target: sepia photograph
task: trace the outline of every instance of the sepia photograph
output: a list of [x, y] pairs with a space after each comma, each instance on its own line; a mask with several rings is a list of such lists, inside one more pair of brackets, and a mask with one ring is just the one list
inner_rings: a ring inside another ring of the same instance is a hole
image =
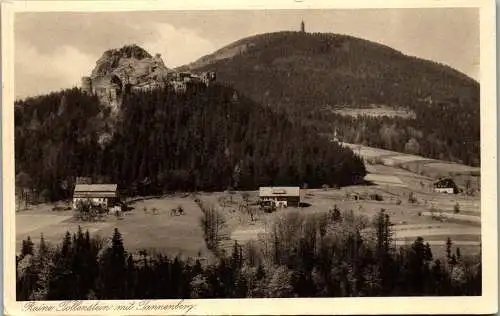
[[[285, 311], [288, 304], [317, 304], [316, 298], [335, 305], [336, 299], [351, 298], [342, 308], [376, 298], [380, 309], [371, 310], [365, 305], [364, 313], [405, 313], [402, 309], [388, 307], [386, 299], [412, 299], [441, 298], [440, 308], [460, 309], [460, 303], [483, 304], [478, 310], [496, 311], [497, 248], [496, 90], [494, 52], [494, 2], [482, 1], [435, 6], [419, 0], [413, 7], [398, 6], [376, 7], [306, 6], [287, 1], [288, 6], [169, 6], [154, 8], [119, 1], [99, 8], [98, 4], [14, 3], [2, 5], [2, 99], [4, 251], [5, 304], [24, 313], [93, 312], [128, 314], [146, 313], [235, 314], [237, 301], [257, 315], [255, 301], [274, 305], [273, 311], [260, 310], [260, 314], [303, 314], [306, 307]], [[105, 305], [105, 301], [121, 301], [120, 306]]]

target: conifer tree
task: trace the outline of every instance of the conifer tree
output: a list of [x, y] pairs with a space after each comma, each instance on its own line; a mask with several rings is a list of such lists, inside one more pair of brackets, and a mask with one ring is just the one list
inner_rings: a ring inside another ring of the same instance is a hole
[[126, 288], [125, 297], [131, 299], [135, 298], [136, 277], [136, 268], [131, 254], [129, 254], [127, 258], [126, 273], [127, 277]]
[[28, 236], [27, 239], [22, 241], [21, 256], [21, 260], [25, 256], [29, 254], [29, 255], [33, 255], [34, 251], [34, 245], [32, 241], [31, 240], [30, 236]]
[[448, 262], [451, 260], [452, 254], [452, 242], [450, 237], [448, 237], [446, 243], [446, 251]]
[[115, 228], [111, 241], [111, 247], [105, 250], [101, 260], [99, 272], [98, 295], [101, 299], [118, 299], [123, 297], [125, 283], [126, 261], [126, 255], [121, 235], [117, 228]]
[[260, 297], [332, 296], [457, 295], [481, 295], [481, 263], [465, 257], [460, 261], [460, 251], [451, 254], [451, 240], [447, 242], [451, 257], [443, 265], [440, 260], [432, 260], [431, 246], [420, 237], [409, 247], [402, 247], [399, 253], [393, 252], [391, 243], [390, 218], [381, 211], [374, 222], [378, 239], [375, 243], [365, 242], [360, 230], [364, 229], [363, 220], [352, 214], [344, 215], [344, 222], [337, 224], [322, 237], [319, 231], [321, 226], [319, 220], [327, 221], [325, 217], [287, 216], [276, 223], [272, 234], [267, 237], [268, 245], [277, 242], [279, 252], [275, 263], [272, 257], [275, 249], [271, 246], [266, 252], [266, 269], [262, 260], [256, 260], [252, 266], [246, 263], [241, 246], [236, 241], [231, 255], [218, 257], [218, 262], [205, 268], [199, 261], [184, 260], [176, 257], [173, 261], [162, 255], [153, 256], [142, 251], [143, 262], [135, 263], [131, 254], [126, 253], [121, 234], [115, 229], [108, 246], [100, 251], [101, 245], [98, 239], [80, 230], [71, 236], [68, 231], [57, 248], [49, 246], [42, 235], [34, 256], [28, 254], [21, 260], [16, 260], [16, 294], [18, 299], [54, 300], [113, 299], [189, 298]]
[[[57, 250], [54, 256], [54, 270], [53, 275], [49, 282], [49, 290], [47, 294], [47, 299], [51, 300], [54, 299], [73, 299], [78, 298], [77, 291], [75, 291], [75, 286], [79, 285], [75, 281], [74, 273], [72, 270], [71, 264], [73, 252], [70, 233], [67, 231], [63, 239], [60, 249]], [[73, 284], [70, 288], [68, 284]]]
[[53, 267], [52, 258], [50, 257], [49, 248], [45, 241], [43, 234], [40, 234], [40, 240], [38, 250], [35, 256], [34, 264], [35, 266], [35, 270], [38, 274], [38, 278], [36, 283], [36, 287], [32, 295], [32, 300], [42, 300], [46, 299], [49, 289], [49, 284]]
[[388, 215], [385, 211], [385, 209], [382, 209], [377, 216], [375, 220], [376, 232], [376, 257], [378, 268], [379, 273], [378, 277], [381, 281], [382, 289], [383, 293], [388, 293], [392, 287], [393, 279], [391, 276], [392, 264], [391, 248], [392, 238], [392, 224]]
[[61, 249], [61, 256], [65, 258], [66, 258], [69, 256], [71, 249], [72, 245], [71, 240], [71, 235], [68, 230], [66, 233], [64, 237]]

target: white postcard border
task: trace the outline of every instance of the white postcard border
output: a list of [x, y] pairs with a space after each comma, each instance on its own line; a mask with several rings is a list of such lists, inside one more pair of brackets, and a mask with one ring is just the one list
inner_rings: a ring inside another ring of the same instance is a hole
[[415, 1], [377, 0], [367, 1], [359, 0], [346, 2], [321, 0], [315, 1], [262, 1], [207, 1], [190, 0], [177, 2], [167, 1], [14, 1], [2, 4], [2, 115], [3, 183], [4, 255], [4, 303], [6, 315], [27, 315], [36, 313], [26, 309], [27, 302], [15, 302], [15, 239], [14, 166], [13, 117], [14, 79], [13, 18], [15, 12], [72, 11], [190, 10], [281, 9], [328, 9], [458, 7], [480, 7], [481, 101], [481, 184], [482, 235], [483, 295], [479, 297], [351, 298], [239, 299], [195, 300], [154, 300], [147, 304], [196, 306], [188, 310], [141, 310], [138, 306], [146, 303], [139, 301], [84, 301], [85, 306], [97, 305], [114, 307], [119, 305], [130, 304], [138, 308], [127, 311], [113, 311], [104, 312], [56, 310], [63, 302], [36, 302], [36, 304], [55, 306], [54, 310], [40, 313], [51, 315], [85, 314], [89, 315], [108, 314], [131, 315], [158, 315], [169, 314], [214, 315], [337, 314], [469, 314], [497, 312], [498, 289], [497, 246], [497, 122], [496, 93], [495, 2], [488, 0], [449, 0], [435, 1], [427, 0]]

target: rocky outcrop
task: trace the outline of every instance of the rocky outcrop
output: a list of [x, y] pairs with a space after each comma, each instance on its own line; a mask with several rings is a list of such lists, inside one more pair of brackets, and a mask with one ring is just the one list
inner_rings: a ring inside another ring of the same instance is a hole
[[84, 92], [96, 95], [102, 103], [111, 106], [115, 113], [120, 107], [124, 94], [128, 92], [150, 90], [168, 86], [179, 93], [184, 93], [189, 85], [196, 85], [201, 84], [207, 86], [216, 80], [215, 72], [206, 72], [196, 75], [189, 72], [175, 72], [166, 67], [160, 55], [156, 54], [154, 57], [140, 47], [134, 44], [123, 47], [119, 49], [113, 49], [106, 51], [98, 61], [90, 76], [82, 78], [81, 87]]
[[113, 49], [106, 51], [98, 61], [90, 76], [82, 78], [82, 89], [86, 92], [96, 94], [102, 102], [115, 108], [119, 107], [124, 92], [132, 88], [147, 89], [159, 87], [166, 83], [171, 72], [165, 65], [160, 55], [151, 56], [148, 52], [136, 45], [129, 45], [118, 49]]

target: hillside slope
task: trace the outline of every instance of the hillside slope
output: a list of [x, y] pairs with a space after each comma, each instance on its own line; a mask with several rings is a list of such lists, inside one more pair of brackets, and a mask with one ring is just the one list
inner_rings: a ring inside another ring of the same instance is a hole
[[[284, 111], [300, 120], [307, 120], [323, 132], [333, 132], [336, 128], [350, 142], [360, 142], [393, 150], [405, 151], [405, 145], [414, 137], [420, 146], [417, 153], [434, 158], [446, 159], [469, 164], [479, 164], [479, 83], [465, 75], [447, 66], [405, 55], [389, 47], [361, 39], [343, 35], [318, 33], [278, 32], [254, 36], [240, 40], [179, 69], [194, 71], [216, 71], [218, 80], [229, 84], [259, 103]], [[375, 119], [375, 124], [365, 122], [365, 118], [355, 118], [338, 115], [331, 109], [368, 107], [374, 104], [395, 109], [409, 109], [417, 114], [404, 119], [396, 118], [388, 121], [383, 118]], [[395, 126], [394, 135], [400, 135], [387, 142], [382, 141], [381, 124], [388, 128]], [[465, 144], [465, 151], [456, 147], [456, 143]], [[443, 129], [443, 125], [457, 133], [452, 134]], [[407, 130], [408, 125], [414, 128], [412, 132]], [[374, 126], [370, 131], [366, 126]]]

